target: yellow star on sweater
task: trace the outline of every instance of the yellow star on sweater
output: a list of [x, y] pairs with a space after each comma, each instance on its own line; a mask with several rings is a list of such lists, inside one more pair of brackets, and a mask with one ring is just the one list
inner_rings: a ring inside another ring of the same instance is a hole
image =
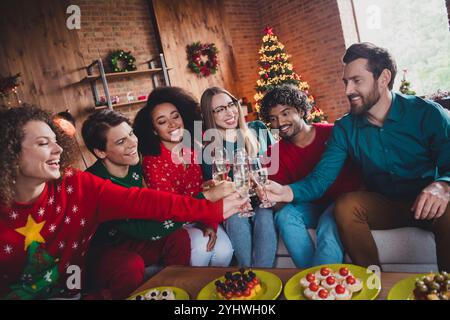
[[36, 241], [40, 243], [45, 243], [45, 239], [41, 236], [40, 232], [43, 227], [45, 223], [45, 221], [39, 222], [41, 223], [36, 223], [36, 222], [31, 215], [29, 215], [27, 221], [26, 225], [23, 227], [15, 229], [15, 231], [25, 236], [24, 252], [25, 251], [26, 251], [29, 245], [34, 241]]

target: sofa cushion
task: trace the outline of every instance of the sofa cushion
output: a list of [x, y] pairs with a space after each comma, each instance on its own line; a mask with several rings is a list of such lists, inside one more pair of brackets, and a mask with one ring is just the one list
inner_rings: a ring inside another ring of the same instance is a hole
[[[409, 227], [387, 230], [373, 230], [372, 233], [377, 245], [381, 264], [383, 265], [408, 264], [415, 264], [436, 265], [437, 263], [435, 242], [433, 233], [421, 229]], [[277, 252], [277, 261], [284, 261], [283, 265], [293, 265], [292, 261], [288, 252], [280, 236], [279, 238]], [[316, 242], [315, 230], [310, 229], [309, 232], [314, 243]], [[345, 262], [352, 262], [346, 254]], [[283, 257], [289, 259], [281, 259]], [[290, 260], [292, 262], [285, 262]]]

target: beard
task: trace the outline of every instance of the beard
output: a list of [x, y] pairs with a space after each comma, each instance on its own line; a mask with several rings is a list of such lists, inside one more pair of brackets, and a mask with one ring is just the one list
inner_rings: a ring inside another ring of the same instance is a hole
[[[350, 112], [351, 114], [358, 115], [366, 114], [379, 100], [380, 98], [380, 94], [378, 90], [378, 86], [376, 82], [371, 91], [366, 95], [357, 94], [349, 95], [348, 98], [350, 102], [351, 111]], [[353, 103], [351, 99], [355, 97], [360, 97], [361, 99], [358, 103], [359, 105]]]

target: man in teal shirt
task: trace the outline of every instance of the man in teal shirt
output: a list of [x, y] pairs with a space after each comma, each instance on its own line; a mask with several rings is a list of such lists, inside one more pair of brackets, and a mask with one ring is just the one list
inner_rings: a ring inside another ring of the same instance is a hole
[[344, 247], [354, 263], [365, 266], [380, 265], [377, 248], [369, 229], [389, 229], [407, 226], [415, 226], [433, 231], [435, 236], [439, 269], [450, 270], [450, 206], [450, 114], [438, 104], [415, 96], [407, 96], [391, 92], [396, 72], [396, 65], [394, 60], [386, 50], [369, 43], [358, 43], [349, 47], [343, 57], [344, 67], [343, 78], [346, 94], [350, 102], [351, 111], [336, 122], [326, 152], [311, 174], [304, 179], [285, 187], [271, 181], [267, 189], [270, 201], [287, 202], [307, 202], [321, 197], [338, 175], [348, 156], [361, 167], [367, 190], [346, 194], [337, 200], [334, 213]]

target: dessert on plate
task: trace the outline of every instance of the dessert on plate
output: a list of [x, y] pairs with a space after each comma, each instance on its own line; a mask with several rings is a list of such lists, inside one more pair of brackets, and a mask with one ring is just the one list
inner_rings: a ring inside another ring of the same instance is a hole
[[416, 280], [415, 285], [413, 292], [414, 298], [416, 300], [450, 300], [450, 274], [444, 271], [439, 273], [431, 273], [421, 277]]
[[249, 300], [254, 298], [261, 289], [261, 286], [259, 278], [256, 275], [251, 269], [240, 268], [239, 271], [234, 273], [230, 272], [225, 272], [225, 281], [219, 280], [215, 281], [216, 290], [217, 294], [220, 299], [233, 300]]

